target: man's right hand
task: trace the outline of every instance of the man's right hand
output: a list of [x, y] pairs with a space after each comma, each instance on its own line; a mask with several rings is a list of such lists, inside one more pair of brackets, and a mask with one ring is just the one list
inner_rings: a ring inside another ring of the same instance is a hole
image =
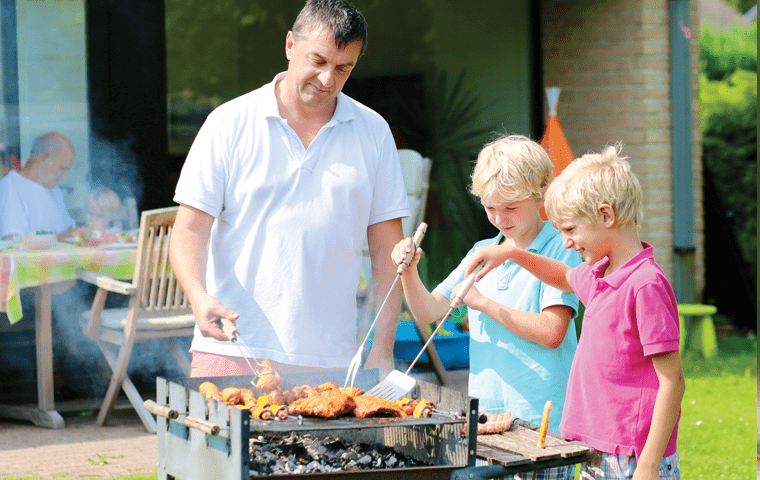
[[240, 315], [222, 304], [217, 298], [210, 295], [205, 295], [201, 298], [194, 298], [192, 304], [193, 313], [201, 333], [205, 337], [211, 337], [220, 341], [231, 341], [224, 332], [221, 325], [217, 322], [221, 318], [227, 318], [235, 324]]

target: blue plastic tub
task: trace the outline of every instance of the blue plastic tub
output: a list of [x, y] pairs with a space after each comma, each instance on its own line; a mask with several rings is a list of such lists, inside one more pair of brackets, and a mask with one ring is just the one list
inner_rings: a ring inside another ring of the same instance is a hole
[[[458, 330], [456, 324], [446, 321], [432, 341], [445, 368], [450, 369], [465, 368], [469, 367], [469, 334]], [[394, 351], [394, 358], [411, 362], [417, 355], [424, 345], [412, 321], [401, 321], [398, 326]], [[426, 351], [417, 362], [430, 362]]]

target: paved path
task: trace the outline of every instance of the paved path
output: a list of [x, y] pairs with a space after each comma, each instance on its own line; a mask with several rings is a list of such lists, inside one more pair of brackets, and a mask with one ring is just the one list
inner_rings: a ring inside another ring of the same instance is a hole
[[10, 477], [25, 477], [44, 479], [69, 479], [110, 478], [143, 473], [155, 473], [157, 469], [157, 436], [148, 434], [133, 410], [115, 411], [106, 427], [96, 427], [94, 416], [82, 417], [72, 414], [63, 416], [67, 427], [56, 430], [40, 428], [28, 422], [0, 419], [0, 478]]

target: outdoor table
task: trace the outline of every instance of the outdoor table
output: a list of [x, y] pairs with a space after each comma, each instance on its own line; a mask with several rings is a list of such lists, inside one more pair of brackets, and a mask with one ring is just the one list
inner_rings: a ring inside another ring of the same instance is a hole
[[55, 287], [63, 282], [75, 281], [78, 269], [84, 269], [121, 279], [132, 278], [136, 254], [136, 244], [119, 244], [96, 247], [78, 247], [69, 244], [57, 243], [51, 249], [33, 250], [18, 246], [12, 246], [0, 251], [0, 312], [6, 312], [11, 325], [17, 323], [23, 315], [19, 292], [25, 288], [35, 287], [35, 327], [38, 404], [25, 406], [0, 405], [0, 417], [29, 420], [38, 426], [49, 428], [64, 428], [64, 420], [55, 409], [53, 377], [52, 317], [52, 294]]

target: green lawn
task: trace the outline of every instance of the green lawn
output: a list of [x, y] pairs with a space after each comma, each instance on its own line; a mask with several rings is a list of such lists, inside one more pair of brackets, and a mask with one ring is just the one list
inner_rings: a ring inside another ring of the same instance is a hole
[[681, 461], [683, 479], [748, 479], [755, 478], [757, 467], [756, 459], [757, 395], [757, 339], [733, 337], [720, 342], [719, 357], [708, 362], [690, 351], [683, 356], [684, 371], [686, 378], [686, 390], [682, 404], [682, 416], [680, 421], [678, 448]]

